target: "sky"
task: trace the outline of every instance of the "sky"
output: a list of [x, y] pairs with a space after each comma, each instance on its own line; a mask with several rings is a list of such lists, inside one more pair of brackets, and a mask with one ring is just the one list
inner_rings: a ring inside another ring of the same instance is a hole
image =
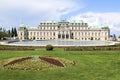
[[65, 19], [69, 21], [78, 20], [76, 21], [82, 20], [85, 22], [87, 22], [89, 26], [95, 26], [97, 27], [109, 25], [111, 33], [112, 34], [120, 35], [120, 5], [119, 7], [120, 0], [0, 0], [0, 27], [4, 27], [6, 29], [11, 29], [11, 27], [16, 27], [18, 28], [20, 24], [24, 24], [35, 27], [38, 27], [39, 23], [45, 21], [59, 21]]

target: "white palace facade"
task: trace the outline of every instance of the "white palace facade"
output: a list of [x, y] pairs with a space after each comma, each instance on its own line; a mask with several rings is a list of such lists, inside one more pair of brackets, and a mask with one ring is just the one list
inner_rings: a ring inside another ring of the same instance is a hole
[[78, 22], [69, 22], [65, 20], [61, 20], [63, 21], [57, 22], [52, 21], [46, 22], [39, 23], [41, 24], [39, 26], [35, 28], [31, 28], [27, 26], [22, 24], [22, 25], [19, 26], [18, 32], [18, 36], [19, 40], [27, 40], [25, 39], [34, 40], [82, 40], [80, 41], [89, 40], [96, 40], [105, 41], [109, 40], [110, 31], [109, 27], [105, 26], [100, 28], [97, 28], [89, 27], [88, 24], [83, 22], [84, 21]]

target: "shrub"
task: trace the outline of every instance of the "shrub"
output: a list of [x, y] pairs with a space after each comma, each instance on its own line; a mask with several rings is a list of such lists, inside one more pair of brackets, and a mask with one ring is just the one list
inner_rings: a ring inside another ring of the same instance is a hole
[[53, 46], [51, 45], [47, 45], [46, 48], [47, 51], [52, 51], [53, 50]]

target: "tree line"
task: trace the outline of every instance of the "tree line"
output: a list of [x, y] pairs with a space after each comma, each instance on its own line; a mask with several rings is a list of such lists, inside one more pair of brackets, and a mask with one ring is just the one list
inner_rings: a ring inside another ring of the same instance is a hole
[[14, 27], [10, 28], [12, 29], [7, 30], [4, 28], [0, 27], [0, 40], [3, 39], [7, 38], [5, 37], [11, 37], [9, 38], [13, 37], [17, 37], [17, 29]]

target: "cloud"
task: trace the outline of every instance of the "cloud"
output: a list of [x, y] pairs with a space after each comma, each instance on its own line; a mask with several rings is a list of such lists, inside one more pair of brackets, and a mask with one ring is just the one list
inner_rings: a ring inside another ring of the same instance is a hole
[[[43, 15], [44, 13], [51, 14], [56, 14], [57, 16], [57, 13], [59, 17], [60, 16], [64, 14], [66, 14], [75, 10], [79, 9], [80, 7], [77, 2], [70, 0], [4, 0], [0, 1], [0, 12], [8, 12], [13, 11], [12, 13], [14, 13], [14, 11], [19, 11], [23, 12], [24, 14], [28, 13], [29, 14], [34, 14], [39, 13]], [[55, 15], [50, 15], [53, 16]]]
[[112, 35], [113, 33], [114, 35], [114, 33], [118, 35], [120, 35], [120, 13], [118, 12], [113, 12], [101, 13], [91, 12], [87, 12], [85, 13], [84, 13], [72, 16], [70, 19], [71, 20], [82, 20], [88, 23], [90, 27], [91, 26], [98, 26], [99, 27], [104, 25], [108, 25], [110, 27]]
[[0, 0], [0, 26], [3, 25], [3, 26], [7, 26], [12, 27], [10, 26], [15, 26], [17, 27], [20, 23], [21, 22], [27, 24], [36, 26], [39, 25], [40, 22], [46, 20], [58, 20], [62, 17], [60, 16], [66, 15], [75, 11], [79, 10], [79, 9], [83, 8], [84, 5], [80, 3], [77, 2], [77, 0], [49, 0]]

